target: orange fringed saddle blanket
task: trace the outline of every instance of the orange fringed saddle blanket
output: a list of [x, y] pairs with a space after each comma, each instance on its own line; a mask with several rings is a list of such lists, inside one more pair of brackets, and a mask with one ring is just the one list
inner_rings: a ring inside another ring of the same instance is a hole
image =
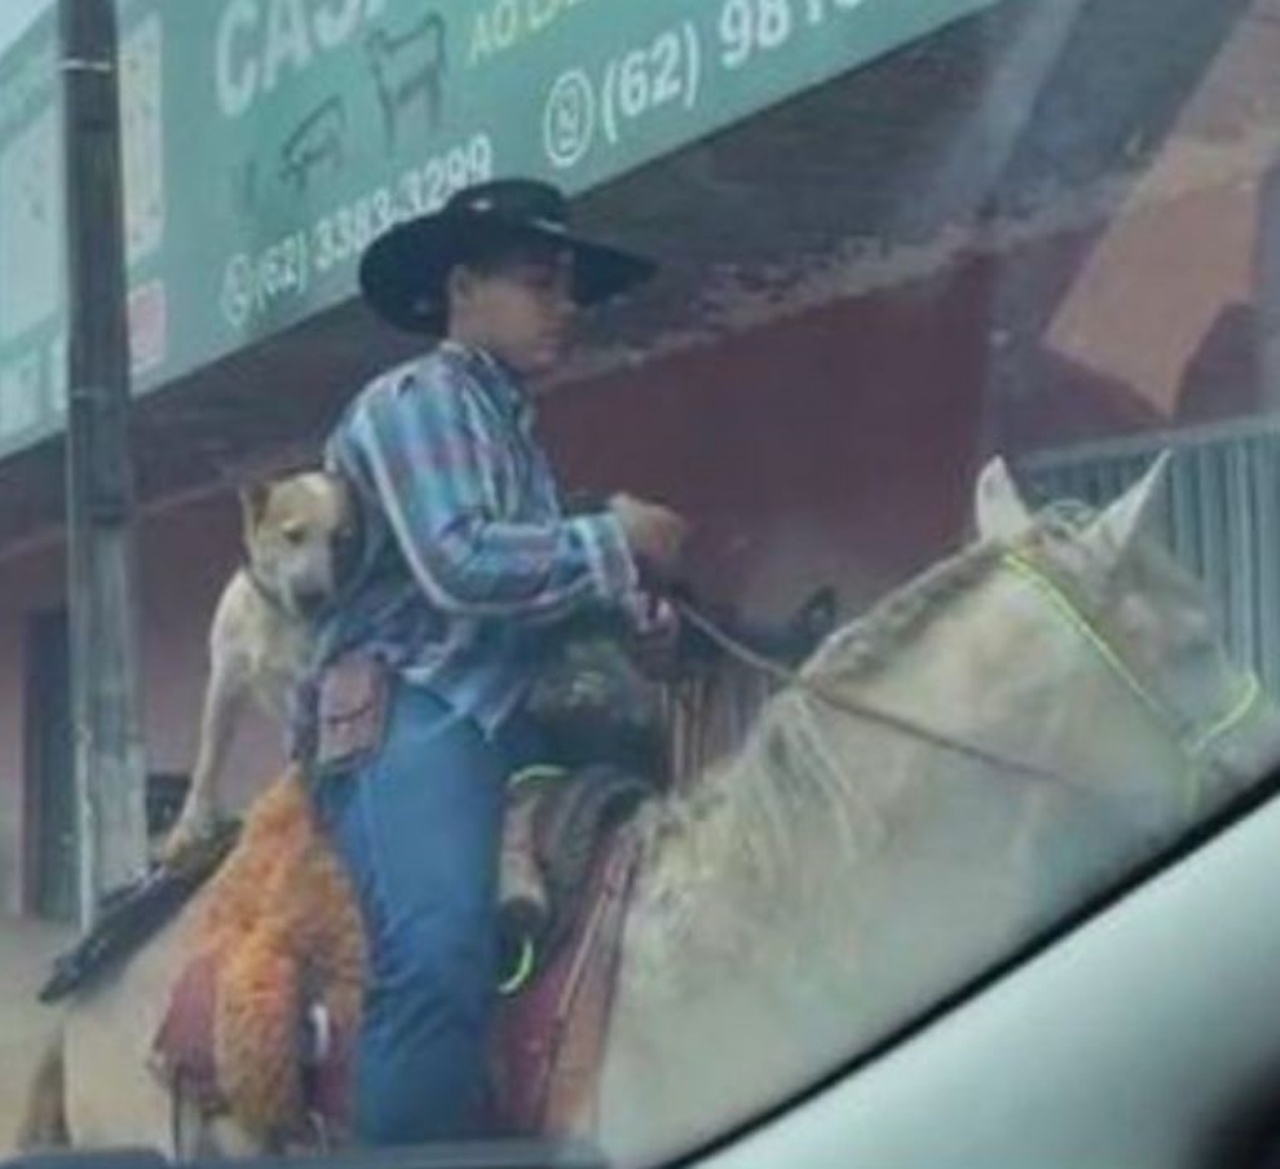
[[[340, 862], [315, 826], [300, 776], [288, 772], [254, 804], [238, 846], [209, 886], [190, 958], [174, 987], [169, 1008], [154, 1045], [154, 1067], [172, 1089], [194, 1100], [208, 1115], [227, 1114], [270, 1147], [312, 1141], [318, 1126], [339, 1140], [349, 1125], [351, 1059], [360, 1022], [365, 946], [358, 905]], [[495, 1026], [493, 1128], [507, 1134], [584, 1132], [593, 1118], [595, 1076], [605, 1039], [619, 944], [638, 847], [630, 831], [612, 832], [623, 816], [593, 818], [570, 920], [563, 924], [557, 948], [545, 956], [518, 995], [503, 999]], [[581, 819], [563, 812], [601, 804], [599, 785], [588, 774], [577, 784], [588, 800], [551, 800], [554, 823]], [[615, 802], [634, 808], [634, 792]]]
[[[208, 1112], [229, 1111], [247, 1130], [272, 1143], [306, 1134], [315, 1094], [304, 1085], [304, 1041], [309, 1017], [328, 1019], [328, 1049], [311, 1053], [324, 1081], [343, 1077], [352, 1040], [358, 1029], [364, 970], [364, 937], [357, 904], [339, 860], [315, 828], [303, 784], [295, 773], [286, 773], [253, 806], [239, 843], [207, 891], [203, 915], [195, 930], [191, 957], [175, 987], [170, 1007], [155, 1044], [156, 1068], [176, 1088], [192, 1094]], [[343, 1092], [329, 1091], [330, 1105], [340, 1123]]]

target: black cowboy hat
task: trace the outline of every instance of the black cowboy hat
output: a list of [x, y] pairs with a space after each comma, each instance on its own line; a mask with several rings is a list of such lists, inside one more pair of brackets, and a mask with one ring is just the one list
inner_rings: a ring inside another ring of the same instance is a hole
[[568, 201], [556, 187], [530, 179], [505, 179], [474, 185], [458, 192], [438, 211], [399, 224], [370, 243], [359, 264], [360, 291], [377, 315], [398, 328], [417, 333], [440, 334], [445, 328], [446, 280], [452, 268], [509, 239], [514, 247], [531, 240], [547, 242], [572, 256], [575, 302], [584, 307], [601, 303], [650, 278], [657, 267], [646, 258], [570, 234]]

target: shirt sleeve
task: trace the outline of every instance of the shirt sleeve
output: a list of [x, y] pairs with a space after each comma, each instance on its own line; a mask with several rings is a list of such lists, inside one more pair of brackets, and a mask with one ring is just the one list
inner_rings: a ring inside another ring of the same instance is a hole
[[503, 439], [464, 376], [444, 369], [424, 378], [420, 373], [382, 387], [349, 422], [349, 438], [370, 477], [399, 548], [426, 597], [441, 611], [464, 617], [551, 621], [594, 604], [629, 606], [639, 584], [636, 567], [617, 519], [608, 513], [539, 522], [516, 522], [503, 518], [497, 483], [505, 457]]

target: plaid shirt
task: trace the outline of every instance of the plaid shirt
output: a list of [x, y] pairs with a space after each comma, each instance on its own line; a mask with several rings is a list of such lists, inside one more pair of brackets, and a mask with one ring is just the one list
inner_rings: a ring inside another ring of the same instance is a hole
[[367, 650], [393, 667], [409, 682], [423, 685], [492, 732], [522, 700], [551, 625], [591, 607], [615, 606], [639, 613], [637, 570], [617, 520], [607, 513], [565, 519], [549, 462], [534, 437], [532, 403], [504, 366], [483, 353], [448, 341], [423, 358], [378, 377], [355, 398], [336, 428], [326, 450], [326, 467], [343, 475], [360, 499], [364, 530], [358, 564], [338, 606], [317, 632], [317, 668], [353, 647]]

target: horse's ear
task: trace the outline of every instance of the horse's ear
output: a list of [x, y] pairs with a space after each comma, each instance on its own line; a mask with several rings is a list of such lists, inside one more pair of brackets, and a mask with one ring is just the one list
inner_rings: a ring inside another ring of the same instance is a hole
[[985, 540], [1011, 540], [1025, 532], [1032, 524], [1032, 515], [1023, 500], [1004, 459], [998, 456], [989, 461], [978, 478], [975, 493], [975, 521], [979, 536]]
[[1089, 528], [1088, 539], [1105, 544], [1119, 553], [1127, 548], [1143, 533], [1154, 529], [1159, 514], [1171, 456], [1167, 450], [1160, 454], [1141, 479], [1103, 511]]
[[798, 663], [809, 657], [834, 630], [838, 622], [838, 596], [831, 586], [822, 586], [810, 594], [787, 622], [788, 658]]

